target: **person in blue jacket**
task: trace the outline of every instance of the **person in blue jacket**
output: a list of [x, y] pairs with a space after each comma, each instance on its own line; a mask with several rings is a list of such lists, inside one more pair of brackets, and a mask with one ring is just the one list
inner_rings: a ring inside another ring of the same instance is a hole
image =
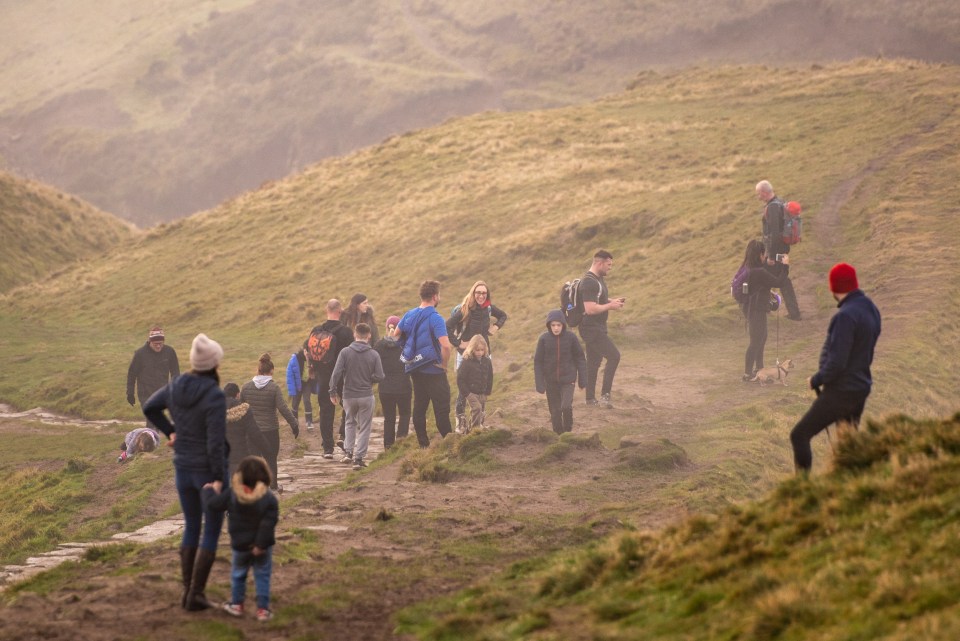
[[218, 367], [223, 355], [221, 346], [201, 332], [193, 341], [190, 353], [191, 370], [179, 376], [153, 394], [143, 406], [144, 415], [170, 440], [168, 444], [174, 448], [175, 483], [185, 521], [180, 550], [181, 568], [184, 591], [181, 601], [182, 608], [193, 611], [212, 607], [205, 595], [205, 588], [214, 560], [224, 514], [205, 509], [201, 499], [202, 488], [209, 483], [219, 492], [222, 486], [228, 462], [228, 447], [226, 443], [226, 403], [224, 394], [219, 385]]
[[811, 439], [834, 422], [847, 422], [857, 427], [872, 386], [871, 367], [876, 343], [881, 331], [881, 317], [877, 308], [859, 287], [855, 269], [847, 263], [838, 263], [829, 272], [829, 286], [839, 310], [830, 321], [826, 340], [821, 351], [818, 370], [809, 380], [809, 385], [817, 394], [816, 400], [790, 433], [797, 473], [808, 473], [812, 466]]
[[307, 355], [307, 350], [304, 346], [300, 351], [291, 355], [286, 372], [286, 380], [291, 409], [294, 416], [298, 418], [298, 411], [301, 400], [303, 401], [304, 413], [307, 431], [314, 430], [311, 400], [311, 394], [318, 394], [317, 379], [310, 365]]

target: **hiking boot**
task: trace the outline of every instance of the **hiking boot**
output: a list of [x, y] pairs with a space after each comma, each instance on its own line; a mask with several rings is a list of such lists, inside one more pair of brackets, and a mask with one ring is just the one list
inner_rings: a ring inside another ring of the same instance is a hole
[[323, 452], [322, 457], [324, 459], [332, 459], [333, 457], [333, 453], [331, 452], [325, 452], [327, 451]]
[[238, 604], [234, 604], [229, 602], [222, 603], [221, 609], [231, 615], [235, 617], [242, 617], [244, 613], [244, 606], [242, 603]]
[[272, 611], [266, 608], [258, 608], [256, 616], [259, 622], [269, 622], [273, 617]]
[[603, 408], [608, 409], [613, 409], [614, 407], [611, 402], [610, 393], [606, 393], [601, 395], [600, 404]]
[[595, 407], [599, 406], [599, 403], [597, 399], [587, 399], [585, 404], [589, 407]]
[[359, 470], [367, 467], [367, 465], [362, 458], [358, 458], [353, 461], [352, 470]]

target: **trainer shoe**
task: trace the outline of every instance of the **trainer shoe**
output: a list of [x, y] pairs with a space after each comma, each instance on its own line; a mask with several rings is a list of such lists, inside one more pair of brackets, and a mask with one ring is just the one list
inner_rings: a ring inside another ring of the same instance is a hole
[[600, 404], [603, 408], [608, 409], [613, 409], [614, 406], [612, 405], [610, 396], [609, 392], [601, 395]]
[[224, 602], [221, 607], [224, 611], [233, 616], [238, 617], [242, 617], [244, 613], [244, 606], [242, 603], [238, 604], [234, 604], [229, 602]]
[[599, 401], [596, 399], [587, 399], [585, 404], [589, 407], [594, 407], [599, 406]]
[[353, 463], [352, 470], [359, 470], [368, 466], [361, 458], [357, 458]]
[[326, 452], [326, 451], [322, 454], [322, 458], [327, 459], [332, 459], [333, 457], [333, 453], [331, 452]]
[[346, 464], [352, 464], [353, 462], [353, 458], [351, 453], [347, 452], [342, 458], [341, 456], [340, 462]]
[[306, 428], [309, 431], [313, 431], [314, 429], [314, 427], [312, 423], [307, 423]]
[[272, 611], [266, 608], [258, 608], [256, 616], [259, 622], [269, 622], [273, 617]]

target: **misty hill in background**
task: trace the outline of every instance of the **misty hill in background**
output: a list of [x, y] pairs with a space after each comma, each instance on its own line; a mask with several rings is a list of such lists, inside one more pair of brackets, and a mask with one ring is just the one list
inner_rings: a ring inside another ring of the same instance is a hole
[[0, 258], [0, 292], [5, 292], [16, 286], [25, 284], [71, 266], [75, 261], [102, 253], [120, 243], [133, 237], [134, 231], [129, 224], [99, 210], [73, 196], [66, 195], [49, 187], [0, 172], [0, 238], [4, 239]]
[[639, 70], [696, 64], [737, 63], [789, 64], [866, 56], [907, 57], [931, 61], [960, 61], [960, 6], [947, 0], [856, 2], [852, 0], [740, 1], [680, 0], [669, 4], [530, 0], [522, 3], [473, 3], [460, 0], [344, 1], [168, 0], [162, 3], [77, 1], [55, 10], [33, 3], [6, 3], [0, 13], [8, 35], [0, 43], [0, 80], [7, 89], [0, 98], [0, 164], [10, 171], [49, 182], [143, 226], [189, 214], [329, 156], [342, 154], [397, 133], [441, 122], [449, 117], [494, 109], [513, 110], [572, 104], [619, 89]]
[[944, 356], [959, 349], [960, 296], [953, 250], [960, 245], [960, 227], [953, 225], [959, 200], [960, 66], [861, 61], [803, 71], [729, 67], [644, 74], [631, 89], [585, 105], [543, 111], [479, 114], [387, 140], [232, 199], [213, 210], [156, 227], [132, 242], [56, 277], [0, 297], [0, 337], [17, 336], [20, 343], [0, 340], [0, 361], [17, 358], [17, 369], [0, 375], [0, 399], [24, 408], [42, 404], [84, 416], [137, 416], [118, 393], [131, 353], [151, 323], [163, 323], [170, 344], [184, 351], [195, 334], [203, 331], [225, 344], [224, 380], [250, 376], [260, 353], [288, 354], [321, 318], [324, 301], [363, 291], [378, 311], [378, 321], [416, 305], [417, 284], [430, 277], [443, 281], [442, 311], [447, 312], [479, 277], [490, 283], [493, 300], [510, 314], [509, 327], [497, 337], [498, 397], [529, 394], [530, 353], [547, 311], [556, 307], [559, 284], [584, 270], [597, 247], [606, 247], [618, 258], [610, 292], [628, 297], [628, 308], [611, 318], [611, 330], [627, 362], [644, 367], [637, 350], [683, 344], [714, 365], [719, 351], [735, 374], [742, 365], [743, 325], [728, 290], [747, 241], [759, 232], [756, 180], [770, 178], [781, 195], [803, 202], [805, 239], [792, 255], [794, 280], [807, 320], [770, 337], [812, 369], [833, 304], [825, 288], [825, 273], [840, 258], [857, 266], [862, 282], [884, 312], [884, 333], [878, 353], [873, 411], [903, 411], [921, 416], [955, 409], [955, 379]]

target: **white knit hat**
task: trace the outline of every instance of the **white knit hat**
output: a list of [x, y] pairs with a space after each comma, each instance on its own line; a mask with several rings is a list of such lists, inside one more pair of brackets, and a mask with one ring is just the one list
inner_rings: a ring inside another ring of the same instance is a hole
[[220, 344], [201, 333], [196, 336], [193, 341], [190, 352], [190, 362], [193, 369], [197, 371], [206, 371], [215, 369], [219, 364], [223, 356], [223, 350]]

